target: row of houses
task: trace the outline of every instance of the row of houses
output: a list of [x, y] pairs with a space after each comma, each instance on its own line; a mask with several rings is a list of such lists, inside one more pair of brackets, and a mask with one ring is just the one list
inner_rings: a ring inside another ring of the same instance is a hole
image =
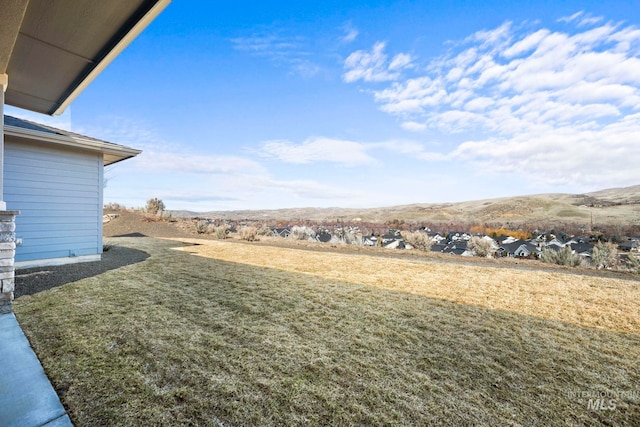
[[[590, 258], [597, 242], [588, 236], [566, 236], [541, 233], [537, 237], [529, 239], [517, 239], [513, 237], [503, 236], [494, 239], [488, 236], [481, 237], [490, 241], [497, 256], [503, 256], [527, 258], [538, 258], [543, 250], [554, 250], [558, 251], [569, 246], [572, 252], [586, 258]], [[467, 247], [472, 236], [468, 233], [455, 233], [447, 239], [437, 234], [433, 236], [434, 243], [431, 248], [432, 251], [468, 256], [473, 255], [473, 251]], [[640, 247], [640, 236], [636, 236], [619, 243], [618, 250], [629, 252], [632, 251], [637, 252]]]
[[[548, 233], [539, 233], [536, 237], [528, 239], [519, 239], [509, 236], [500, 236], [495, 239], [489, 236], [477, 236], [490, 242], [496, 256], [507, 257], [534, 258], [539, 257], [543, 250], [559, 250], [569, 247], [573, 253], [587, 259], [591, 257], [596, 243], [588, 236], [574, 236], [556, 235]], [[335, 229], [321, 228], [314, 230], [304, 226], [308, 233], [305, 240], [315, 241], [325, 243], [354, 243], [354, 235], [358, 245], [383, 247], [391, 249], [413, 249], [412, 245], [404, 240], [399, 230], [390, 229], [385, 235], [373, 235], [363, 236], [358, 227], [352, 227]], [[474, 235], [467, 232], [450, 232], [445, 235], [429, 231], [424, 231], [431, 243], [431, 251], [453, 254], [463, 256], [472, 256], [476, 254], [469, 246], [469, 242]], [[619, 243], [619, 250], [624, 251], [633, 251], [637, 252], [640, 248], [640, 236], [636, 236]], [[290, 237], [297, 227], [289, 228], [272, 228], [272, 235], [276, 237]]]

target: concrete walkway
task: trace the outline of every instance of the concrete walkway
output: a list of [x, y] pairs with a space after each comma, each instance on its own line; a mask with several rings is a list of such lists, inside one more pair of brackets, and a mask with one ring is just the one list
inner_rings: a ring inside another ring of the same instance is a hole
[[0, 359], [2, 370], [0, 377], [0, 426], [7, 427], [64, 427], [73, 426], [55, 391], [45, 373], [38, 359], [21, 329], [13, 313], [0, 315]]

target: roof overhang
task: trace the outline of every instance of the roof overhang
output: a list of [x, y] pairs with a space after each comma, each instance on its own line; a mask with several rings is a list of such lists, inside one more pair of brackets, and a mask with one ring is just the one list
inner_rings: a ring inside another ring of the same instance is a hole
[[[100, 153], [103, 155], [103, 161], [105, 166], [134, 157], [142, 152], [141, 150], [88, 137], [78, 134], [18, 119], [22, 126], [17, 126], [5, 123], [4, 130], [5, 137], [11, 137], [21, 141], [26, 141], [51, 144], [88, 151]], [[32, 128], [23, 127], [25, 123]]]
[[0, 12], [0, 75], [8, 74], [8, 87], [4, 97], [6, 104], [45, 114], [60, 114], [172, 0], [4, 0]]

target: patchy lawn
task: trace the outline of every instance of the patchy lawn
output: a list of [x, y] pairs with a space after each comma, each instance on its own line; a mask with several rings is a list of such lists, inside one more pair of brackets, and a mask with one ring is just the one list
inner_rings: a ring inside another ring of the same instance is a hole
[[269, 247], [232, 242], [205, 241], [173, 251], [181, 243], [147, 238], [113, 239], [114, 243], [150, 253], [147, 260], [16, 300], [14, 311], [76, 425], [432, 425], [581, 425], [588, 424], [636, 425], [640, 420], [640, 290], [637, 281], [485, 266], [472, 266]]

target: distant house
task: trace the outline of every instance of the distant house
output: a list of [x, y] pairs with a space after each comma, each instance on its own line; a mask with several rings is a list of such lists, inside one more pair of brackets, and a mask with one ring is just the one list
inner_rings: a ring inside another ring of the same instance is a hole
[[462, 241], [462, 240], [466, 241], [470, 240], [471, 236], [469, 233], [460, 231], [453, 231], [449, 232], [448, 237], [450, 242], [455, 241]]
[[538, 247], [530, 241], [520, 239], [509, 243], [505, 243], [501, 244], [499, 248], [499, 252], [502, 256], [523, 257], [529, 257], [537, 255], [541, 252]]
[[471, 251], [468, 250], [467, 245], [468, 242], [464, 240], [458, 240], [453, 242], [452, 242], [444, 247], [442, 251], [444, 253], [449, 253], [457, 255], [468, 255]]
[[568, 242], [569, 243], [570, 239], [565, 237], [559, 236], [554, 236], [552, 239], [547, 242], [547, 246], [557, 246], [558, 248], [562, 248], [566, 246]]
[[577, 235], [579, 236], [573, 236], [565, 243], [571, 245], [575, 243], [589, 243], [591, 239], [587, 236], [583, 236]]
[[640, 240], [626, 240], [628, 241], [621, 242], [618, 246], [619, 249], [625, 251], [638, 251], [640, 247]]
[[537, 246], [529, 242], [526, 242], [517, 247], [513, 252], [513, 257], [527, 258], [539, 255], [540, 251]]
[[291, 230], [288, 228], [272, 228], [272, 235], [275, 237], [285, 237], [283, 238], [289, 237], [290, 233], [291, 235]]
[[103, 167], [138, 155], [138, 150], [9, 116], [5, 116], [4, 189], [5, 200], [10, 208], [22, 212], [16, 219], [16, 238], [23, 242], [16, 249], [16, 268], [99, 260], [102, 252], [102, 213], [104, 180]]
[[586, 258], [590, 258], [592, 255], [594, 247], [594, 245], [588, 242], [580, 242], [578, 243], [573, 243], [569, 244], [570, 247], [572, 251], [573, 252], [581, 256]]

